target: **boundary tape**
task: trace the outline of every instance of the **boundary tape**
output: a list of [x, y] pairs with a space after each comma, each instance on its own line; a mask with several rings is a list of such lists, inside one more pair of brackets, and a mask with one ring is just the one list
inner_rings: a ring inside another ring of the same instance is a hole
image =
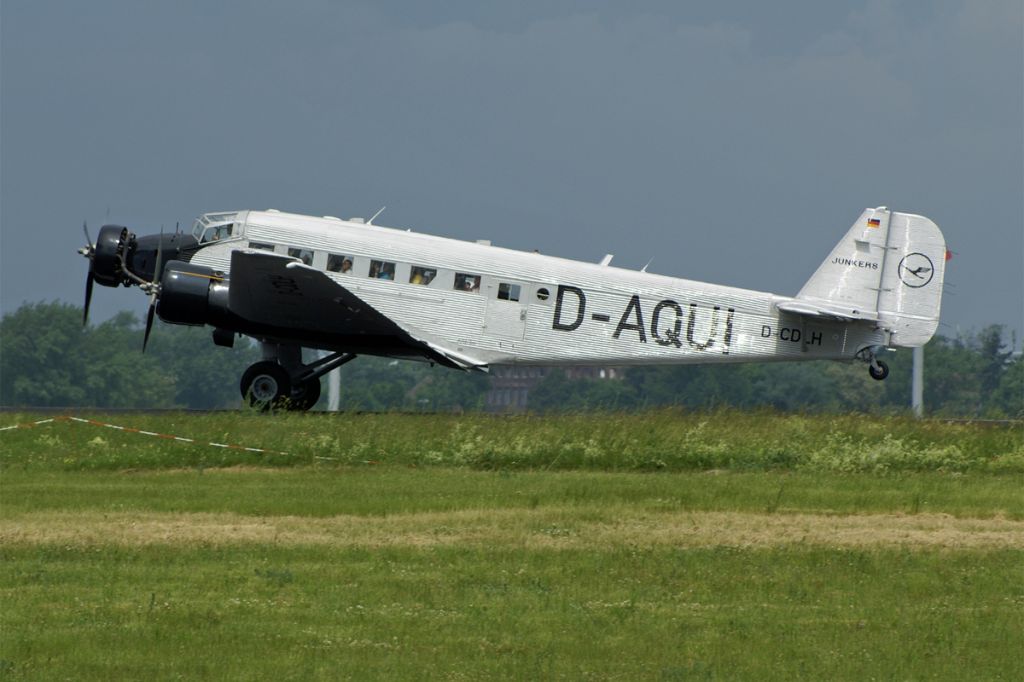
[[88, 419], [71, 416], [59, 416], [46, 419], [3, 427], [0, 427], [0, 432], [18, 429], [26, 429], [50, 423], [76, 423], [107, 428], [124, 432], [194, 444], [264, 454], [294, 456], [287, 452], [269, 449], [249, 447], [236, 444], [197, 440], [192, 438], [155, 432]]

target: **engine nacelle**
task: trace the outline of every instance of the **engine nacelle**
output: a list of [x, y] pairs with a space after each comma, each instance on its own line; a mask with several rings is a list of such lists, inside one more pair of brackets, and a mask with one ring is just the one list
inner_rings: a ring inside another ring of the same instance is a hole
[[115, 287], [123, 283], [124, 277], [122, 265], [125, 251], [129, 246], [131, 237], [126, 227], [114, 225], [106, 225], [101, 228], [95, 245], [90, 268], [91, 275], [96, 282], [104, 286]]
[[197, 326], [209, 324], [217, 326], [229, 317], [228, 304], [229, 283], [223, 274], [209, 267], [178, 261], [170, 261], [163, 267], [157, 313], [161, 319], [170, 323]]

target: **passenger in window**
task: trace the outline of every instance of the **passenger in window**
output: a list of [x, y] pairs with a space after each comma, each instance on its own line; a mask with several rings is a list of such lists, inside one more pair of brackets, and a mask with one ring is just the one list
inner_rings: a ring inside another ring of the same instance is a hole
[[429, 285], [436, 275], [436, 270], [415, 266], [411, 267], [410, 281], [411, 284], [422, 285], [424, 286]]
[[480, 276], [460, 273], [457, 273], [455, 279], [455, 289], [460, 291], [473, 292], [478, 292], [480, 285]]
[[339, 272], [343, 274], [351, 274], [352, 264], [352, 259], [349, 257], [336, 254], [328, 254], [327, 270], [333, 272]]
[[371, 262], [369, 277], [384, 280], [394, 280], [395, 263], [378, 261], [375, 260]]

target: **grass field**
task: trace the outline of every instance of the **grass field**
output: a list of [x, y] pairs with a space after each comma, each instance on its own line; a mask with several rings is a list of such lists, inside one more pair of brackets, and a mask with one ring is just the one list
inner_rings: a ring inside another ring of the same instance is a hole
[[[409, 415], [287, 416], [218, 415], [93, 416], [135, 428], [288, 452], [271, 455], [185, 443], [68, 422], [0, 433], [0, 678], [5, 679], [1024, 679], [1024, 430], [1019, 426], [986, 426], [859, 416], [821, 417], [776, 414], [656, 412], [555, 418]], [[40, 418], [34, 415], [4, 415], [0, 426]]]

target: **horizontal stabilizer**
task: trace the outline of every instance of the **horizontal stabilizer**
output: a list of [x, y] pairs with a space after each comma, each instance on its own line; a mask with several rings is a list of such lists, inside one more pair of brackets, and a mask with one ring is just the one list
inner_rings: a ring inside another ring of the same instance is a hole
[[789, 299], [775, 304], [780, 311], [796, 314], [840, 321], [854, 321], [858, 320], [869, 321], [877, 321], [879, 317], [875, 313], [859, 311], [842, 310], [824, 305], [818, 305], [793, 299]]

